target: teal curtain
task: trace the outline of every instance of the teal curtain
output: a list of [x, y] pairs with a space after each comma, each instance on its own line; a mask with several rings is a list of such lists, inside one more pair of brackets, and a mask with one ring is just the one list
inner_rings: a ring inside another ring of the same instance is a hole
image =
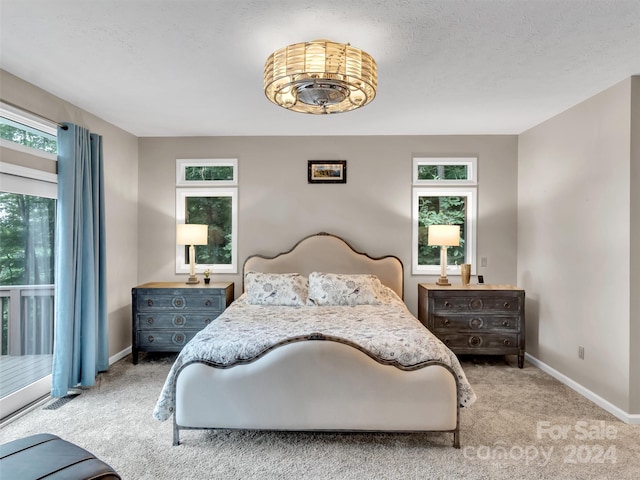
[[79, 386], [90, 386], [94, 384], [97, 373], [108, 369], [108, 339], [106, 305], [106, 255], [104, 215], [104, 195], [102, 138], [81, 127], [71, 124], [65, 124], [58, 131], [58, 186], [55, 273], [55, 320], [52, 395], [58, 397], [67, 395], [69, 388]]

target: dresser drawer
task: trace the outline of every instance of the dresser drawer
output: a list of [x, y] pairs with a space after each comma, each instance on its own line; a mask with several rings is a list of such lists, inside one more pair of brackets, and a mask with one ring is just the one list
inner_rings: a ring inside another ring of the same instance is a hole
[[171, 351], [178, 351], [200, 331], [198, 330], [139, 330], [137, 333], [137, 344], [139, 348], [148, 348], [154, 351], [160, 351], [164, 350]]
[[218, 317], [221, 312], [217, 311], [203, 313], [179, 312], [181, 313], [158, 312], [149, 311], [137, 314], [138, 328], [143, 329], [151, 328], [156, 329], [175, 328], [188, 328], [201, 329], [205, 327]]
[[226, 297], [221, 294], [204, 293], [198, 294], [191, 293], [187, 294], [178, 291], [174, 292], [160, 293], [150, 293], [144, 292], [138, 292], [138, 312], [171, 310], [200, 309], [222, 312], [225, 308]]
[[520, 316], [493, 316], [473, 315], [459, 316], [451, 315], [447, 316], [433, 315], [429, 320], [429, 328], [434, 332], [440, 332], [445, 333], [449, 331], [481, 331], [483, 330], [513, 332], [518, 333], [521, 329]]
[[516, 334], [506, 334], [502, 335], [492, 334], [458, 334], [455, 333], [451, 334], [443, 334], [438, 336], [450, 349], [454, 350], [458, 353], [474, 353], [474, 350], [483, 351], [483, 353], [489, 353], [488, 350], [494, 349], [502, 351], [512, 348], [517, 349], [519, 345], [519, 336]]
[[433, 299], [433, 314], [479, 312], [519, 312], [521, 308], [520, 296], [507, 293], [494, 294], [485, 292], [481, 295], [454, 295], [443, 292], [434, 292]]

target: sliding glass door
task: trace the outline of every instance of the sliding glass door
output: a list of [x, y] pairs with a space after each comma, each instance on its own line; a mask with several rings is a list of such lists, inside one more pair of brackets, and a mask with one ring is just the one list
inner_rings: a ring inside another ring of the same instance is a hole
[[0, 296], [2, 328], [0, 334], [0, 417], [4, 418], [48, 393], [50, 389], [53, 346], [54, 308], [54, 251], [56, 204], [56, 187], [55, 183], [2, 173], [0, 177]]

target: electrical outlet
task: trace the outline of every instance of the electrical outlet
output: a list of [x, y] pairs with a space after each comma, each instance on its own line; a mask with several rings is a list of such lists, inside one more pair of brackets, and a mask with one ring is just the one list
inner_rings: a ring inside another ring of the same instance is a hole
[[584, 359], [584, 347], [582, 346], [578, 346], [578, 355], [579, 359]]
[[480, 266], [483, 267], [487, 267], [488, 263], [488, 261], [487, 257], [481, 257], [481, 262]]

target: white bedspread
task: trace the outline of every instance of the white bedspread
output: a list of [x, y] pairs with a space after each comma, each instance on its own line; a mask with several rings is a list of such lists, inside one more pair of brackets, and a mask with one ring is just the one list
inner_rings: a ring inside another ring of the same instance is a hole
[[182, 350], [171, 369], [152, 415], [158, 420], [166, 421], [174, 411], [175, 399], [175, 380], [180, 368], [187, 363], [200, 360], [226, 367], [253, 360], [265, 352], [281, 344], [286, 344], [292, 338], [315, 336], [333, 337], [353, 344], [380, 361], [406, 369], [418, 368], [426, 362], [439, 362], [452, 368], [458, 379], [458, 399], [461, 407], [469, 406], [477, 399], [455, 355], [411, 314], [402, 301], [392, 290], [385, 287], [381, 305], [335, 306], [264, 306], [247, 304], [245, 293], [229, 306], [222, 315], [195, 336]]

